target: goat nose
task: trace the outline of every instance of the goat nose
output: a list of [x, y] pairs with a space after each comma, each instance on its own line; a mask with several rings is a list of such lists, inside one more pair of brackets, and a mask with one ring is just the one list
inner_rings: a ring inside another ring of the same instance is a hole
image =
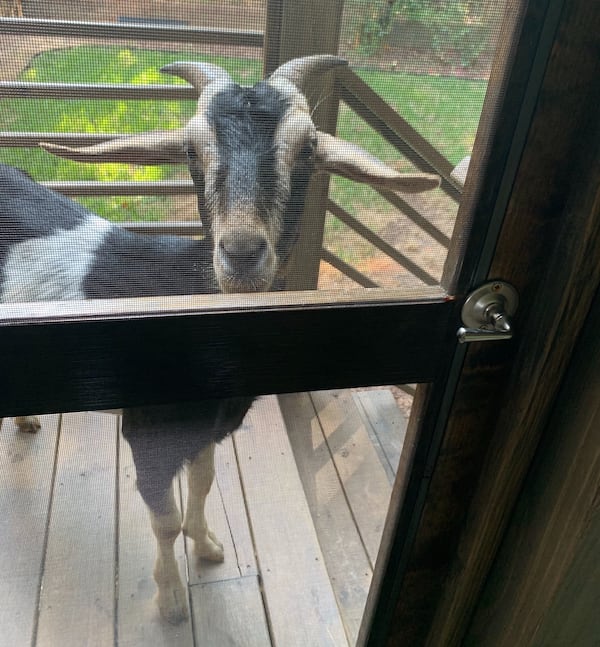
[[249, 234], [231, 234], [223, 236], [219, 243], [220, 251], [226, 262], [232, 270], [242, 271], [254, 269], [263, 262], [267, 251], [267, 241], [263, 236], [255, 234]]

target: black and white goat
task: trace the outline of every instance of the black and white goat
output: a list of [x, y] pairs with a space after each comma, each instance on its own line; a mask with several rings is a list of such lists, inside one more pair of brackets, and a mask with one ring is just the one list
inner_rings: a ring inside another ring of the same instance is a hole
[[[190, 81], [199, 92], [198, 112], [183, 129], [121, 138], [81, 149], [44, 145], [52, 153], [84, 161], [122, 161], [136, 163], [187, 162], [197, 191], [199, 210], [207, 234], [202, 241], [170, 236], [155, 237], [132, 234], [39, 185], [15, 169], [0, 165], [0, 302], [13, 302], [229, 292], [268, 291], [283, 271], [297, 233], [310, 174], [320, 170], [404, 192], [417, 192], [437, 187], [439, 178], [427, 174], [401, 175], [360, 148], [316, 131], [302, 88], [306, 75], [323, 72], [346, 62], [334, 56], [312, 56], [285, 63], [266, 80], [248, 88], [235, 84], [223, 69], [204, 63], [175, 63], [163, 69]], [[209, 529], [204, 516], [204, 503], [214, 476], [214, 444], [239, 427], [252, 401], [251, 397], [199, 402], [195, 404], [141, 407], [123, 410], [123, 432], [131, 447], [136, 468], [138, 488], [149, 510], [158, 550], [154, 573], [158, 588], [158, 604], [163, 618], [176, 623], [187, 616], [186, 595], [177, 568], [172, 546], [183, 525], [173, 492], [173, 476], [185, 465], [190, 491], [182, 530], [194, 540], [196, 557], [219, 561], [223, 559], [222, 545]], [[35, 418], [17, 419], [23, 428], [35, 426]]]

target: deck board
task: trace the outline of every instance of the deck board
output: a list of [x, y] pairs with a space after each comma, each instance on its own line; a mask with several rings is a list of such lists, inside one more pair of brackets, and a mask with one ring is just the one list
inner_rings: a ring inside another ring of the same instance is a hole
[[278, 396], [288, 434], [329, 575], [350, 644], [355, 645], [372, 576], [372, 569], [361, 538], [350, 509], [310, 395], [305, 393]]
[[115, 501], [117, 424], [115, 417], [105, 414], [64, 414], [62, 419], [53, 496], [39, 609], [37, 645], [41, 647], [78, 647], [82, 645], [103, 647], [112, 644], [114, 632], [115, 544]]
[[0, 430], [0, 571], [0, 624], [3, 645], [30, 645], [35, 630], [40, 576], [44, 555], [45, 539], [53, 476], [55, 447], [57, 442], [60, 415], [40, 416], [42, 430], [37, 434], [19, 433], [12, 420], [5, 419]]
[[378, 454], [390, 481], [393, 484], [398, 467], [402, 448], [407, 429], [408, 419], [399, 411], [391, 391], [384, 389], [376, 389], [354, 392], [352, 396], [364, 421], [368, 423], [367, 429], [374, 448]]
[[317, 391], [310, 394], [327, 441], [332, 457], [372, 566], [375, 562], [379, 548], [391, 492], [391, 486], [385, 471], [370, 440], [363, 420], [349, 391]]
[[257, 575], [230, 580], [200, 584], [191, 588], [195, 624], [198, 629], [198, 645], [214, 646], [259, 647], [267, 646], [271, 643]]
[[[147, 511], [136, 489], [133, 462], [128, 444], [118, 434], [119, 417], [110, 414], [86, 413], [42, 417], [43, 429], [36, 435], [18, 433], [11, 420], [5, 420], [0, 433], [0, 605], [0, 645], [112, 645], [115, 638], [119, 647], [252, 645], [282, 647], [355, 644], [366, 599], [389, 496], [389, 470], [403, 430], [394, 416], [400, 415], [390, 393], [338, 391], [259, 398], [240, 430], [216, 449], [216, 479], [207, 504], [207, 519], [225, 545], [225, 563], [213, 565], [204, 562], [199, 576], [181, 535], [174, 544], [182, 578], [189, 577], [190, 620], [173, 627], [160, 619], [154, 600], [156, 589], [152, 574], [156, 546]], [[186, 498], [185, 478], [176, 480], [176, 497]]]
[[271, 397], [259, 399], [253, 406], [240, 430], [233, 434], [259, 565], [273, 642], [276, 647], [317, 647], [324, 646], [339, 647], [347, 644], [344, 630], [299, 476], [276, 398]]

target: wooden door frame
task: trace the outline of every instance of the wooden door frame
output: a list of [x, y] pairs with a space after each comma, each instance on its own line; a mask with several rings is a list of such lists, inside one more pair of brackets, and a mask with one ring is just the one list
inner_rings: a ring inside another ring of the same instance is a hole
[[583, 331], [579, 339], [523, 487], [472, 617], [464, 642], [479, 647], [557, 647], [568, 645], [587, 646], [597, 644], [600, 633], [600, 619], [597, 602], [600, 588], [600, 509], [598, 505], [600, 486], [600, 399], [598, 390], [600, 383], [600, 292], [597, 292]]
[[[511, 342], [469, 345], [458, 379], [446, 386], [454, 391], [440, 395], [434, 387], [422, 395], [420, 436], [431, 444], [432, 428], [443, 423], [443, 396], [451, 404], [440, 435], [440, 447], [417, 451], [409, 484], [396, 483], [395, 500], [405, 499], [401, 514], [388, 524], [389, 553], [377, 566], [369, 604], [370, 622], [364, 624], [360, 640], [369, 645], [423, 645], [447, 647], [461, 643], [516, 500], [600, 282], [600, 134], [597, 114], [600, 97], [600, 8], [582, 0], [529, 2], [522, 18], [522, 37], [515, 53], [513, 81], [502, 98], [496, 137], [480, 186], [479, 209], [497, 210], [511, 162], [516, 172], [504, 197], [507, 205], [491, 263], [467, 263], [484, 269], [481, 278], [502, 278], [516, 286], [522, 299], [516, 319], [517, 335]], [[512, 119], [512, 130], [507, 143], [513, 145], [520, 135], [525, 141], [520, 151], [499, 139]], [[458, 288], [467, 289], [473, 280], [464, 274], [457, 279]], [[475, 230], [466, 253], [474, 253], [479, 237]], [[519, 120], [525, 110], [531, 111], [526, 130]], [[528, 90], [540, 84], [533, 97]], [[488, 243], [481, 237], [481, 249]]]

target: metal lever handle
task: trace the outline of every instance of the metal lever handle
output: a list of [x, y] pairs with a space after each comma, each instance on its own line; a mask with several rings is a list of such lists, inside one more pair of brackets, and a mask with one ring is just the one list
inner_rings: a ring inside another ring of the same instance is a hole
[[462, 344], [469, 342], [482, 341], [494, 341], [508, 339], [512, 338], [512, 332], [506, 333], [481, 329], [475, 329], [460, 327], [457, 332], [458, 341]]
[[516, 310], [518, 303], [518, 295], [515, 289], [509, 284], [497, 280], [483, 285], [468, 296], [463, 307], [461, 315], [465, 326], [458, 329], [457, 334], [459, 343], [465, 343], [475, 341], [493, 341], [511, 339], [513, 334], [510, 318]]

